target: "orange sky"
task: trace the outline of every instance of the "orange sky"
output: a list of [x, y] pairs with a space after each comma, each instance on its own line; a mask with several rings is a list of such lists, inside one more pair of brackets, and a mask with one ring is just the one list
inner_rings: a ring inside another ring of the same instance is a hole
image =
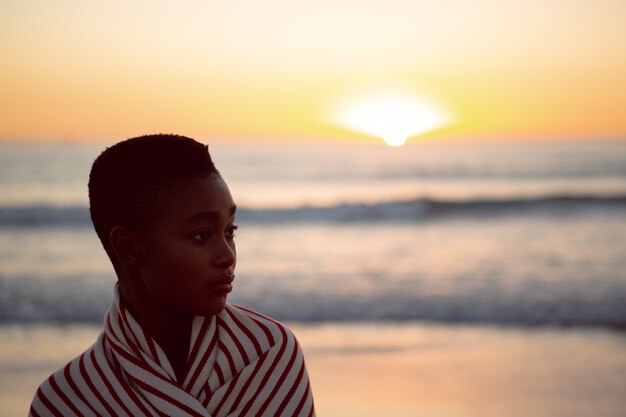
[[119, 139], [144, 133], [173, 132], [205, 139], [305, 139], [355, 138], [364, 136], [332, 124], [332, 111], [337, 102], [372, 93], [392, 91], [434, 101], [450, 118], [450, 124], [423, 137], [525, 139], [625, 138], [626, 130], [626, 2], [619, 0], [578, 1], [574, 0], [444, 0], [433, 2], [414, 0], [318, 0], [312, 3], [292, 0], [244, 1], [137, 1], [77, 2], [65, 0], [27, 2], [10, 0], [0, 4], [0, 141], [90, 140]]

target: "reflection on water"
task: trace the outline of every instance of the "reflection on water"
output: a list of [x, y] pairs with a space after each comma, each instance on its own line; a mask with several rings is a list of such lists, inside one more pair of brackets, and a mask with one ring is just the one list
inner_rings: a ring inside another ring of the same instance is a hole
[[[391, 413], [395, 416], [516, 417], [580, 417], [594, 415], [609, 417], [622, 416], [626, 401], [626, 386], [622, 377], [626, 372], [626, 340], [624, 334], [600, 330], [509, 329], [496, 327], [399, 324], [327, 324], [312, 325], [290, 324], [303, 348], [319, 415], [331, 417], [376, 416]], [[1, 326], [0, 332], [0, 417], [25, 415], [38, 383], [94, 342], [100, 327], [80, 326], [57, 327], [47, 326]]]

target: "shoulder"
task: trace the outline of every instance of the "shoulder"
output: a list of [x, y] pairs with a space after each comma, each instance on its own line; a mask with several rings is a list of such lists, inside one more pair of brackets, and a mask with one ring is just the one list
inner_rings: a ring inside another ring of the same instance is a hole
[[85, 361], [89, 360], [95, 346], [93, 346], [69, 362], [64, 366], [52, 374], [40, 384], [32, 400], [29, 415], [34, 417], [39, 416], [80, 415], [79, 412], [85, 405], [81, 390], [77, 385], [77, 380], [82, 379], [85, 372]]
[[[247, 371], [239, 371], [241, 385], [257, 388], [255, 389], [245, 389], [240, 392], [243, 410], [239, 415], [248, 415], [247, 410], [253, 410], [257, 415], [270, 416], [314, 416], [313, 399], [302, 351], [293, 334], [284, 324], [250, 309], [234, 305], [227, 305], [219, 317], [218, 324], [222, 327], [220, 316], [225, 317], [235, 326], [237, 326], [242, 340], [249, 340], [253, 334], [257, 341], [257, 355], [250, 355], [247, 362], [250, 366]], [[236, 345], [237, 349], [231, 347], [230, 351], [250, 353], [249, 346], [243, 342]], [[239, 356], [236, 352], [233, 356], [236, 362]], [[220, 343], [222, 338], [220, 328]]]
[[268, 348], [279, 345], [297, 343], [295, 337], [289, 328], [282, 323], [269, 317], [250, 309], [237, 305], [227, 304], [226, 308], [220, 316], [225, 316], [236, 325], [238, 329], [249, 336], [253, 336], [257, 341], [262, 342]]
[[120, 405], [115, 393], [107, 388], [121, 382], [116, 371], [108, 361], [103, 342], [103, 334], [100, 334], [96, 342], [84, 352], [51, 375], [40, 385], [34, 396], [30, 410], [30, 415], [34, 417], [41, 416], [88, 416], [114, 414], [122, 414], [118, 411], [125, 409], [124, 405]]

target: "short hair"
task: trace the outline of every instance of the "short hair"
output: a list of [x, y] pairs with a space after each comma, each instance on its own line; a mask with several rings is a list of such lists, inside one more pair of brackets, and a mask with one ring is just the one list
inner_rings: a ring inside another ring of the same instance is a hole
[[160, 201], [182, 181], [220, 175], [211, 158], [207, 146], [187, 137], [168, 134], [157, 134], [131, 138], [120, 142], [106, 149], [97, 157], [92, 166], [89, 178], [89, 206], [91, 218], [96, 232], [115, 269], [117, 269], [113, 250], [109, 240], [110, 231], [116, 226], [123, 226], [135, 230], [147, 230], [155, 218]]

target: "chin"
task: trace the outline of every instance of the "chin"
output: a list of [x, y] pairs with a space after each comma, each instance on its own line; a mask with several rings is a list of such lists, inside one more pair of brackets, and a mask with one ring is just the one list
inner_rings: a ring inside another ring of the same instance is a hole
[[217, 315], [223, 311], [226, 305], [227, 298], [224, 296], [222, 297], [218, 297], [205, 302], [199, 310], [196, 315], [205, 316], [212, 316]]

